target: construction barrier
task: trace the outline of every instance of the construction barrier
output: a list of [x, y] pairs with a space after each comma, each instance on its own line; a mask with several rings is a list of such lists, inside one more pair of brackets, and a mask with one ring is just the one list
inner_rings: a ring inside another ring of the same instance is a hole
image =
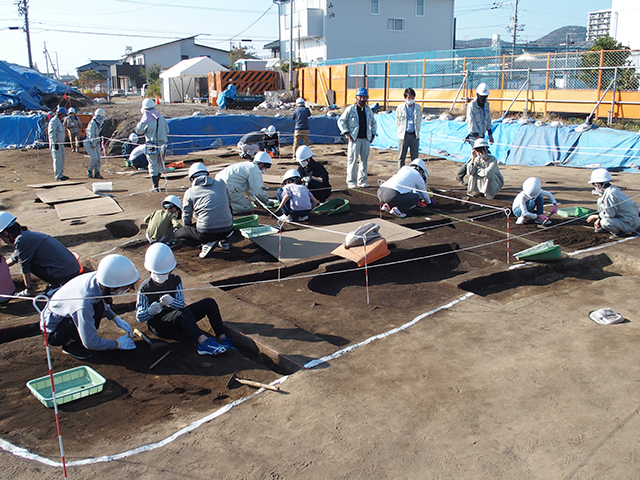
[[218, 71], [208, 73], [209, 97], [209, 104], [216, 105], [217, 96], [228, 87], [231, 79], [236, 88], [238, 95], [263, 95], [265, 91], [273, 91], [277, 89], [277, 73], [274, 71]]

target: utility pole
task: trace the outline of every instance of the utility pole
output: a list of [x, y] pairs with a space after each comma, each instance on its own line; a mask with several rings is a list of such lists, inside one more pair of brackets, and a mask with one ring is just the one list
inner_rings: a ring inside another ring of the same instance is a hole
[[29, 31], [28, 8], [28, 0], [18, 0], [17, 6], [18, 6], [18, 14], [24, 17], [24, 25], [23, 29], [26, 35], [28, 54], [29, 68], [33, 69], [33, 64], [31, 50], [30, 35]]
[[516, 44], [518, 33], [524, 29], [524, 25], [518, 23], [518, 6], [519, 0], [515, 0], [514, 9], [514, 14], [512, 18], [513, 24], [511, 27], [508, 27], [509, 30], [512, 30], [513, 34], [512, 47], [512, 55], [515, 55]]

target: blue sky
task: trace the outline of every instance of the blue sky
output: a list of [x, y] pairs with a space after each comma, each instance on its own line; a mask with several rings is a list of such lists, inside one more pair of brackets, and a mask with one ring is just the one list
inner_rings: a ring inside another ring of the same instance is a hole
[[[237, 43], [242, 39], [251, 39], [244, 45], [251, 45], [262, 55], [262, 46], [278, 36], [277, 8], [271, 0], [112, 0], [29, 0], [29, 13], [31, 34], [32, 56], [40, 71], [46, 71], [44, 43], [53, 62], [59, 64], [61, 74], [75, 74], [75, 68], [86, 63], [91, 59], [119, 59], [128, 45], [137, 50], [183, 37], [201, 34], [197, 42], [218, 48], [229, 49], [230, 42]], [[588, 11], [611, 8], [611, 0], [520, 0], [518, 10], [519, 21], [526, 26], [521, 35], [523, 40], [534, 40], [564, 25], [586, 25]], [[457, 38], [463, 40], [500, 34], [505, 41], [511, 37], [505, 28], [513, 14], [513, 2], [499, 2], [471, 0], [456, 0]], [[25, 36], [22, 31], [14, 31], [7, 28], [22, 25], [14, 0], [0, 0], [0, 59], [24, 65], [28, 63]]]

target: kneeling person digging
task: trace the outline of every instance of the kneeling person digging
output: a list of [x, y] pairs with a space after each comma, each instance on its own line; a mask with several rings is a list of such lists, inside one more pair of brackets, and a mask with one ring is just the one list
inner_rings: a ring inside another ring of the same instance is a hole
[[[143, 282], [138, 292], [136, 310], [136, 319], [141, 323], [146, 322], [150, 331], [160, 337], [170, 338], [181, 331], [185, 332], [197, 342], [197, 353], [201, 355], [216, 355], [224, 353], [229, 348], [234, 348], [233, 344], [226, 334], [217, 303], [212, 298], [206, 298], [187, 306], [185, 302], [181, 278], [177, 275], [171, 273], [177, 264], [172, 251], [165, 243], [154, 243], [147, 249], [144, 266], [150, 273], [150, 278]], [[197, 322], [206, 316], [218, 339], [210, 337], [198, 327]]]

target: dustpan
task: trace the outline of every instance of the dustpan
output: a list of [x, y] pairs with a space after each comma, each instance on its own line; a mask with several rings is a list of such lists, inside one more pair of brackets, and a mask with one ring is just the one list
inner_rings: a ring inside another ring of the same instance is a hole
[[585, 218], [592, 214], [597, 213], [597, 210], [592, 209], [584, 207], [576, 206], [575, 207], [559, 208], [557, 214], [558, 216], [563, 218], [576, 217]]
[[562, 255], [559, 245], [554, 245], [554, 241], [550, 240], [542, 243], [530, 248], [514, 254], [514, 255], [518, 260], [531, 261], [550, 261], [562, 259]]
[[339, 198], [334, 198], [317, 206], [313, 210], [314, 213], [321, 214], [326, 213], [327, 215], [331, 215], [343, 213], [349, 211], [349, 201], [345, 199]]

